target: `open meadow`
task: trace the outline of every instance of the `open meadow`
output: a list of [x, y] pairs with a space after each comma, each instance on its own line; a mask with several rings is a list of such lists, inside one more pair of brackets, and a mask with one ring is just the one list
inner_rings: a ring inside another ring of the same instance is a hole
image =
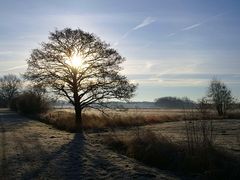
[[[97, 110], [91, 110], [93, 109], [84, 111], [83, 121], [83, 125], [87, 133], [94, 134], [95, 132], [105, 137], [105, 134], [114, 133], [123, 136], [129, 136], [129, 134], [144, 130], [149, 130], [162, 135], [166, 136], [175, 141], [182, 141], [186, 140], [186, 124], [194, 122], [201, 121], [203, 116], [198, 110], [170, 109], [136, 109], [114, 110], [105, 110], [104, 113]], [[209, 114], [208, 119], [203, 121], [212, 122], [213, 139], [216, 144], [228, 149], [240, 155], [240, 118], [232, 119], [225, 119], [217, 116], [212, 110]], [[71, 109], [54, 109], [47, 113], [42, 115], [42, 120], [55, 125], [63, 129], [70, 130], [74, 130], [74, 111]], [[237, 110], [231, 115], [240, 113]]]
[[[85, 130], [85, 135], [91, 138], [94, 143], [103, 144], [108, 148], [116, 152], [138, 160], [145, 164], [165, 170], [173, 171], [179, 176], [184, 176], [206, 178], [218, 178], [223, 179], [227, 176], [234, 178], [239, 177], [239, 174], [236, 174], [236, 170], [239, 166], [240, 150], [240, 119], [232, 119], [220, 117], [213, 111], [208, 111], [203, 114], [196, 109], [194, 110], [190, 109], [186, 110], [176, 109], [130, 109], [126, 110], [105, 110], [104, 113], [94, 110], [86, 110], [83, 115], [83, 126]], [[74, 115], [72, 110], [66, 109], [55, 109], [41, 116], [41, 120], [51, 124], [61, 129], [75, 132]], [[230, 112], [231, 116], [238, 117], [238, 111]]]
[[[189, 110], [173, 109], [117, 109], [119, 110], [108, 109], [101, 111], [96, 110], [92, 109], [86, 109], [83, 113], [83, 125], [84, 129], [98, 130], [108, 128], [120, 128], [136, 126], [167, 122], [180, 121], [187, 119], [201, 119], [206, 117], [194, 109]], [[53, 109], [47, 112], [48, 113], [43, 113], [40, 117], [43, 121], [48, 122], [51, 124], [54, 124], [60, 128], [68, 130], [73, 130], [75, 126], [74, 115], [74, 110], [69, 108], [67, 109]], [[212, 112], [208, 113], [208, 117], [213, 118], [219, 118], [216, 113]]]

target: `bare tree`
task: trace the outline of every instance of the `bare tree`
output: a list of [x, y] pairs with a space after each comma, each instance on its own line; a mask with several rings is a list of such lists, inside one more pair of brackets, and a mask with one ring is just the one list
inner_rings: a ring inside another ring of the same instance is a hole
[[79, 29], [74, 30], [67, 28], [60, 31], [58, 30], [50, 34], [48, 43], [41, 43], [41, 48], [33, 50], [31, 56], [28, 60], [28, 68], [25, 76], [27, 79], [51, 88], [59, 95], [66, 97], [75, 108], [75, 118], [77, 126], [81, 129], [82, 121], [82, 110], [87, 107], [95, 107], [103, 104], [104, 101], [115, 98], [115, 99], [126, 100], [131, 98], [134, 94], [136, 87], [136, 85], [130, 83], [125, 76], [120, 74], [121, 67], [120, 66], [124, 59], [117, 51], [113, 49], [107, 44], [94, 35], [83, 31]]
[[214, 79], [210, 82], [210, 84], [208, 90], [208, 96], [213, 102], [217, 111], [220, 116], [225, 115], [226, 115], [227, 110], [229, 109], [234, 100], [233, 96], [232, 95], [231, 90], [222, 82], [218, 80]]
[[19, 93], [19, 89], [21, 88], [21, 84], [22, 84], [20, 79], [15, 75], [9, 74], [10, 75], [6, 75], [0, 78], [0, 95], [5, 107], [9, 106], [10, 103], [13, 98]]

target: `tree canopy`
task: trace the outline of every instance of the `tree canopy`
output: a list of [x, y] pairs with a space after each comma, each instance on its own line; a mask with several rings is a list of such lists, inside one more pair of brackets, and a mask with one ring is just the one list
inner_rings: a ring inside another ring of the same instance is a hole
[[0, 78], [0, 104], [5, 107], [9, 106], [10, 103], [13, 98], [18, 94], [22, 84], [20, 79], [15, 75], [11, 74], [7, 75], [4, 75], [4, 76]]
[[68, 28], [65, 29], [50, 33], [49, 40], [48, 42], [43, 42], [40, 48], [33, 50], [31, 56], [27, 61], [28, 67], [25, 77], [37, 84], [40, 84], [51, 89], [59, 95], [66, 97], [70, 103], [74, 105], [76, 114], [76, 121], [81, 123], [81, 113], [84, 108], [89, 107], [93, 107], [94, 104], [102, 105], [105, 100], [114, 99], [126, 100], [132, 97], [137, 86], [129, 82], [126, 76], [120, 74], [121, 66], [125, 59], [114, 49], [109, 45], [93, 34], [85, 32], [80, 29], [73, 30]]
[[217, 111], [219, 115], [225, 115], [227, 111], [233, 103], [234, 99], [232, 95], [231, 91], [224, 83], [219, 80], [215, 79], [213, 79], [210, 83], [209, 87], [208, 88], [208, 96], [214, 104]]

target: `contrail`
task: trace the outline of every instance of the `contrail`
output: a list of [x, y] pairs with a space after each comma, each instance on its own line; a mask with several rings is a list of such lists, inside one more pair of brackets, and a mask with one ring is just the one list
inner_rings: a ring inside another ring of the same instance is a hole
[[190, 26], [188, 26], [180, 30], [185, 31], [190, 30], [198, 27], [202, 25], [202, 23], [196, 23], [198, 24], [194, 24]]
[[128, 31], [122, 35], [122, 37], [112, 45], [117, 46], [121, 40], [125, 39], [131, 32], [132, 34], [132, 32], [147, 26], [155, 22], [156, 20], [156, 18], [150, 17], [146, 17], [142, 22]]
[[170, 37], [174, 36], [180, 32], [183, 31], [188, 31], [199, 27], [212, 20], [213, 19], [218, 18], [216, 17], [220, 17], [227, 13], [228, 12], [223, 12], [225, 13], [220, 13], [213, 16], [209, 17], [206, 19], [198, 23], [193, 24], [185, 27], [181, 29], [177, 32], [171, 33], [170, 33], [165, 37]]
[[139, 25], [135, 26], [132, 30], [136, 30], [142, 28], [151, 24], [156, 21], [156, 19], [152, 17], [148, 17], [144, 19]]

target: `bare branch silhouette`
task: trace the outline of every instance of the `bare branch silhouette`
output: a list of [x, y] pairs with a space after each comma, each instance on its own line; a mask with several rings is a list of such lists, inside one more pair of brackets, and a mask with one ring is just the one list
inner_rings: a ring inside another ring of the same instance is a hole
[[208, 97], [211, 98], [212, 101], [217, 111], [220, 116], [225, 116], [227, 111], [231, 106], [234, 102], [234, 98], [233, 98], [231, 90], [224, 84], [226, 83], [224, 83], [219, 80], [215, 79], [213, 79], [210, 83], [209, 87], [208, 88]]
[[126, 76], [120, 74], [121, 67], [120, 66], [125, 59], [114, 49], [110, 48], [109, 44], [102, 41], [94, 35], [83, 31], [79, 29], [74, 30], [67, 28], [61, 31], [57, 30], [49, 35], [49, 42], [41, 44], [41, 48], [33, 50], [31, 56], [28, 60], [28, 68], [25, 77], [29, 80], [31, 80], [36, 83], [40, 83], [47, 87], [51, 88], [58, 94], [67, 98], [71, 104], [73, 104], [75, 108], [76, 118], [76, 122], [79, 127], [81, 127], [82, 121], [81, 113], [84, 108], [89, 107], [94, 104], [100, 104], [105, 100], [113, 99], [126, 100], [131, 98], [134, 94], [136, 86], [128, 81]]
[[0, 100], [3, 101], [3, 105], [7, 107], [8, 106], [9, 106], [12, 99], [19, 93], [19, 88], [20, 90], [21, 84], [22, 84], [20, 79], [15, 75], [9, 74], [10, 75], [6, 75], [0, 78]]

